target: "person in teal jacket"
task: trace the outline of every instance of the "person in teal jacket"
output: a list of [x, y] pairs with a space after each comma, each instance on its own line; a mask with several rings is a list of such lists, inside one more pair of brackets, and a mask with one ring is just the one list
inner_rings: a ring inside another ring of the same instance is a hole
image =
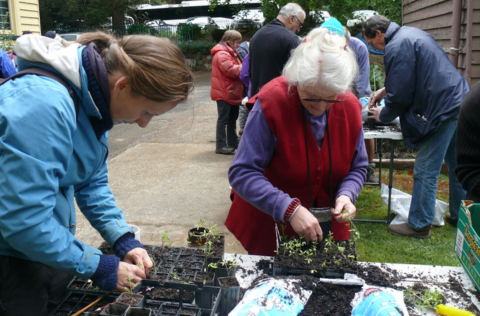
[[[33, 67], [41, 67], [56, 72], [68, 81], [78, 96], [79, 104], [77, 108], [63, 85], [47, 77], [28, 75], [9, 81], [0, 87], [0, 315], [47, 315], [65, 294], [66, 282], [74, 276], [93, 280], [94, 284], [105, 290], [121, 289], [129, 284], [128, 277], [135, 283], [145, 278], [153, 264], [142, 245], [134, 239], [133, 230], [127, 224], [122, 210], [117, 206], [108, 183], [107, 159], [108, 155], [107, 131], [116, 123], [130, 123], [145, 127], [153, 117], [165, 113], [187, 98], [193, 87], [193, 77], [180, 50], [167, 39], [138, 35], [117, 39], [100, 32], [83, 34], [78, 43], [65, 48], [58, 41], [38, 36], [25, 36], [18, 39], [14, 48], [18, 58], [20, 70]], [[115, 251], [115, 255], [103, 255], [99, 250], [80, 241], [74, 236], [76, 225], [74, 198], [81, 212]]]

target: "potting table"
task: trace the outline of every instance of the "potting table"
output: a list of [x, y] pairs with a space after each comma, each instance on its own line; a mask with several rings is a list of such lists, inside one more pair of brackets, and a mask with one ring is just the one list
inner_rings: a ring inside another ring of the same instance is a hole
[[390, 223], [391, 203], [391, 196], [393, 180], [394, 152], [395, 145], [395, 141], [403, 140], [403, 136], [399, 127], [400, 126], [377, 126], [377, 129], [369, 129], [368, 127], [364, 127], [364, 139], [375, 139], [380, 143], [379, 148], [379, 183], [366, 183], [372, 185], [376, 185], [381, 186], [382, 162], [382, 156], [383, 158], [382, 149], [383, 139], [389, 139], [391, 146], [390, 157], [389, 174], [388, 197], [387, 220], [361, 219], [354, 219], [354, 221], [365, 222], [371, 222]]
[[[400, 276], [405, 275], [406, 277], [394, 285], [403, 286], [403, 287], [412, 286], [419, 283], [433, 290], [436, 289], [443, 293], [446, 298], [446, 305], [457, 307], [468, 306], [470, 302], [480, 309], [480, 301], [473, 293], [477, 292], [474, 285], [462, 267], [422, 265], [406, 264], [388, 264], [361, 262], [359, 264], [366, 266], [371, 265], [375, 265], [387, 271], [398, 272]], [[237, 269], [236, 276], [242, 288], [249, 288], [253, 280], [263, 273], [257, 270], [257, 263], [261, 260], [271, 260], [273, 263], [273, 257], [245, 255], [236, 255], [237, 266], [242, 268]], [[469, 297], [468, 302], [465, 297], [460, 297], [458, 293], [451, 289], [447, 290], [448, 285], [452, 285], [452, 288], [461, 287]], [[438, 315], [432, 310], [423, 310], [421, 315]], [[225, 259], [231, 259], [233, 254], [225, 254]]]

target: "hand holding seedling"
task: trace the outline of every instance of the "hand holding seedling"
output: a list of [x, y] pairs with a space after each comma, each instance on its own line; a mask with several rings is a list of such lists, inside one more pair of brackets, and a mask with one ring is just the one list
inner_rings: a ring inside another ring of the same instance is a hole
[[318, 221], [316, 217], [309, 211], [305, 207], [301, 206], [300, 207], [290, 220], [290, 223], [297, 234], [304, 237], [306, 241], [320, 242], [323, 238], [323, 233]]
[[130, 264], [137, 265], [142, 270], [145, 275], [148, 275], [153, 266], [153, 264], [146, 250], [142, 248], [135, 248], [131, 250], [124, 256], [123, 261]]
[[117, 291], [125, 291], [125, 288], [131, 288], [133, 283], [135, 284], [146, 278], [146, 276], [142, 268], [134, 264], [131, 264], [126, 262], [120, 261], [119, 266], [117, 272]]
[[333, 209], [332, 210], [332, 214], [333, 218], [339, 222], [344, 222], [348, 221], [356, 215], [356, 208], [349, 197], [345, 195], [340, 195], [337, 199], [335, 204], [335, 208]]

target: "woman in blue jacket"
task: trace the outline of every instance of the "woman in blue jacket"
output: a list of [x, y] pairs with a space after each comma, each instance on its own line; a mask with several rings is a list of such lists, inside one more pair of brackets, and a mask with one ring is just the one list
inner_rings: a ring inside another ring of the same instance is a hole
[[[74, 104], [65, 87], [56, 81], [42, 76], [28, 75], [6, 82], [0, 90], [0, 315], [46, 315], [62, 298], [67, 281], [74, 275], [91, 280], [103, 290], [120, 289], [128, 284], [127, 277], [137, 282], [146, 277], [153, 265], [147, 253], [134, 237], [132, 228], [127, 225], [122, 210], [117, 207], [108, 183], [107, 162], [108, 153], [107, 132], [116, 122], [132, 123], [145, 127], [153, 117], [165, 113], [187, 98], [193, 87], [193, 76], [186, 66], [181, 51], [167, 39], [136, 35], [116, 39], [106, 34], [98, 32], [84, 34], [77, 43], [64, 49], [60, 42], [41, 36], [25, 36], [18, 39], [14, 48], [18, 58], [20, 70], [33, 67], [45, 68], [59, 74], [72, 86], [78, 98], [78, 109]], [[104, 255], [97, 249], [83, 243], [74, 236], [76, 224], [74, 198], [83, 214], [115, 251], [115, 255]]]

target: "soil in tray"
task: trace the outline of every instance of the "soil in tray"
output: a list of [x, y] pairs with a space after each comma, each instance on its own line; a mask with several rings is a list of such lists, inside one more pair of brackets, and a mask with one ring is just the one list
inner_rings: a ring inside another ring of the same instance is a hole
[[354, 241], [349, 240], [345, 241], [335, 241], [330, 238], [323, 240], [320, 244], [316, 243], [311, 243], [306, 241], [301, 238], [292, 238], [286, 241], [281, 242], [275, 258], [274, 268], [282, 268], [304, 270], [308, 273], [316, 275], [322, 271], [329, 270], [353, 273], [356, 274], [358, 267]]
[[[147, 292], [147, 296], [153, 300], [172, 301], [178, 302], [180, 299], [180, 290], [167, 288], [154, 287], [151, 291]], [[183, 291], [183, 295], [182, 298], [183, 302], [188, 303], [189, 303], [193, 302], [194, 298], [194, 293], [189, 291]]]
[[322, 283], [318, 283], [303, 310], [299, 315], [302, 316], [325, 315], [334, 316], [347, 316], [351, 315], [351, 309], [350, 303], [353, 299], [355, 295], [361, 288], [361, 287], [342, 286]]

